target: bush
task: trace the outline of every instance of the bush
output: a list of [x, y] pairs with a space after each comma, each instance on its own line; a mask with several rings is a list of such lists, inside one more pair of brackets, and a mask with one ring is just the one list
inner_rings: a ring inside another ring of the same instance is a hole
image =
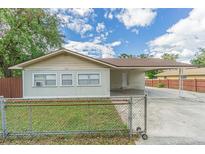
[[163, 83], [159, 83], [157, 87], [160, 88], [164, 88], [165, 86], [165, 84]]

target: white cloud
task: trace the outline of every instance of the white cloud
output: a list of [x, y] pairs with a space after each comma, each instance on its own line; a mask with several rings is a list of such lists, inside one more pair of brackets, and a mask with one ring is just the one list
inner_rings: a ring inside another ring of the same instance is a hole
[[150, 25], [155, 18], [157, 13], [152, 9], [122, 9], [119, 14], [116, 15], [116, 18], [125, 25], [127, 29], [131, 28], [132, 27], [144, 27]]
[[102, 21], [102, 23], [98, 23], [96, 27], [96, 31], [99, 33], [104, 31], [105, 29], [105, 25]]
[[[115, 53], [113, 47], [113, 46], [109, 45], [111, 44], [107, 45], [100, 44], [93, 42], [81, 42], [73, 41], [69, 41], [68, 43], [63, 46], [68, 49], [73, 50], [82, 54], [83, 54], [96, 58], [107, 58], [114, 57]], [[116, 43], [113, 44], [116, 45]]]
[[112, 20], [114, 16], [115, 12], [117, 9], [115, 8], [109, 8], [111, 9], [106, 8], [105, 11], [104, 18]]
[[186, 18], [182, 19], [179, 21], [174, 25], [168, 29], [166, 34], [160, 36], [149, 42], [148, 43], [151, 53], [152, 54], [158, 57], [159, 57], [165, 53], [172, 53], [179, 54], [179, 61], [188, 62], [190, 61], [198, 50], [200, 48], [204, 48], [205, 46], [205, 10], [203, 9], [194, 9], [188, 14], [190, 15]]
[[88, 22], [90, 18], [93, 18], [94, 14], [94, 10], [92, 9], [49, 9], [50, 13], [56, 15], [60, 21], [61, 26], [64, 27], [65, 27], [81, 35], [81, 37], [84, 37], [85, 33], [86, 33], [92, 30], [94, 28]]
[[101, 43], [106, 41], [109, 34], [109, 32], [104, 32], [106, 33], [101, 33], [94, 37], [92, 41], [96, 43]]
[[120, 41], [115, 41], [109, 44], [107, 44], [108, 46], [115, 47], [121, 45], [122, 42]]
[[83, 37], [84, 34], [89, 31], [92, 30], [92, 26], [90, 24], [86, 24], [84, 20], [82, 19], [76, 19], [72, 17], [69, 18], [69, 16], [66, 17], [68, 17], [66, 21], [64, 19], [65, 23], [64, 21], [64, 26], [71, 30], [76, 32], [77, 33], [78, 33]]
[[93, 9], [87, 8], [75, 8], [67, 10], [75, 15], [78, 15], [82, 17], [87, 17], [91, 15], [94, 11]]
[[113, 19], [113, 15], [111, 11], [106, 11], [106, 13], [104, 15], [105, 18], [108, 19]]
[[109, 31], [106, 31], [106, 27], [104, 23], [102, 22], [100, 23], [98, 23], [96, 27], [96, 31], [97, 33], [93, 39], [93, 42], [97, 43], [101, 43], [105, 41], [106, 41], [107, 38], [109, 34]]
[[134, 33], [137, 35], [139, 34], [139, 30], [135, 28], [130, 31]]

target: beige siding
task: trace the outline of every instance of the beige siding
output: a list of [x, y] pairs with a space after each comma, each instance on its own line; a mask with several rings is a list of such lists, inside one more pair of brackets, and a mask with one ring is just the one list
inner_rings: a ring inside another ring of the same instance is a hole
[[83, 59], [73, 55], [66, 54], [62, 54], [55, 57], [50, 58], [44, 61], [39, 62], [35, 64], [30, 65], [24, 68], [25, 69], [62, 69], [64, 70], [69, 69], [67, 70], [72, 69], [89, 68], [100, 68], [104, 67], [103, 65], [95, 63], [96, 62], [91, 62], [87, 60]]
[[[33, 70], [25, 70], [23, 75], [24, 79], [24, 82], [23, 87], [24, 85], [23, 96], [25, 98], [46, 98], [69, 97], [109, 97], [110, 95], [110, 69], [96, 69], [90, 70], [83, 69], [79, 70], [68, 70], [70, 71], [62, 70], [37, 70], [39, 71]], [[32, 84], [33, 73], [55, 73], [57, 76], [57, 84], [56, 86], [48, 87], [33, 87]], [[78, 86], [77, 83], [77, 79], [78, 81], [77, 74], [79, 73], [100, 73], [100, 76], [101, 84], [96, 86]], [[72, 73], [73, 75], [73, 86], [65, 87], [67, 86], [64, 87], [60, 85], [60, 74], [63, 73]]]
[[110, 78], [111, 88], [112, 90], [116, 89], [120, 89], [122, 86], [122, 71], [115, 70], [111, 70], [110, 73]]
[[128, 89], [133, 89], [144, 90], [145, 84], [145, 78], [144, 80], [145, 76], [145, 73], [137, 70], [131, 70], [130, 72], [129, 70], [128, 77]]

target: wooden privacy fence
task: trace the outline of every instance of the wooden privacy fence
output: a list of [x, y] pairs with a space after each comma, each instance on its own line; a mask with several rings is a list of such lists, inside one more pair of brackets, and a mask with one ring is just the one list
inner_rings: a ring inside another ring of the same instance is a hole
[[4, 96], [6, 98], [21, 98], [22, 96], [22, 78], [20, 77], [11, 77], [9, 78], [0, 78], [0, 96]]
[[[205, 79], [186, 79], [184, 80], [183, 81], [183, 88], [184, 90], [200, 92], [205, 92]], [[145, 82], [146, 87], [147, 86], [154, 87], [159, 87], [160, 85], [165, 87], [166, 88], [178, 89], [179, 87], [179, 80], [172, 80], [168, 79], [164, 80], [158, 79], [149, 79], [145, 80]]]

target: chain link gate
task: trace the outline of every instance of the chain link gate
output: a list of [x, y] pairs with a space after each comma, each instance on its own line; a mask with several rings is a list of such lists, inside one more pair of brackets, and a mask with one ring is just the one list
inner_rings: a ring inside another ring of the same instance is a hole
[[147, 132], [147, 95], [143, 96], [145, 97], [134, 97], [130, 98], [132, 99], [132, 109], [133, 114], [132, 116], [134, 120], [133, 123], [134, 127], [135, 125], [136, 132], [138, 132], [144, 140], [147, 140], [148, 139]]
[[1, 108], [1, 128], [0, 132], [4, 138], [8, 136], [27, 135], [35, 136], [36, 135], [68, 134], [76, 134], [111, 133], [118, 133], [122, 134], [125, 133], [131, 136], [136, 133], [142, 134], [143, 139], [145, 139], [146, 131], [147, 127], [146, 116], [147, 112], [146, 105], [146, 96], [134, 96], [132, 97], [113, 97], [104, 99], [100, 98], [84, 99], [38, 99], [40, 100], [34, 99], [29, 100], [27, 99], [14, 99], [6, 100], [2, 97], [0, 98]]

